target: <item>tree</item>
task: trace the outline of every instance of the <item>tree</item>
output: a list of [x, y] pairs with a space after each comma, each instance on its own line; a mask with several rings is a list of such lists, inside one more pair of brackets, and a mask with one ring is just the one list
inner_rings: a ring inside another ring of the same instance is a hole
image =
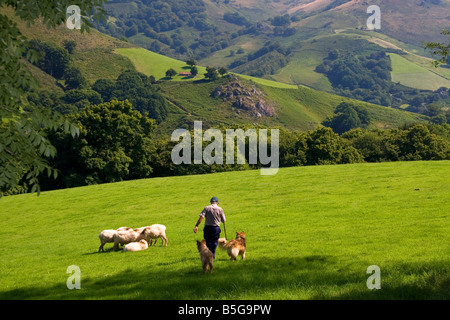
[[[42, 109], [24, 100], [25, 93], [37, 91], [38, 87], [37, 82], [21, 61], [23, 54], [32, 63], [38, 63], [38, 56], [35, 51], [27, 50], [26, 38], [22, 35], [17, 25], [4, 14], [0, 14], [0, 59], [1, 63], [0, 72], [0, 133], [0, 194], [14, 188], [22, 181], [30, 185], [32, 192], [39, 191], [38, 175], [45, 171], [51, 176], [57, 177], [57, 172], [50, 167], [45, 158], [56, 155], [56, 150], [49, 141], [45, 133], [46, 129], [62, 128], [73, 136], [77, 136], [78, 128], [58, 115], [51, 113], [49, 109]], [[0, 6], [5, 7], [10, 7], [22, 21], [32, 24], [39, 20], [49, 28], [53, 28], [63, 23], [66, 19], [66, 9], [74, 2], [70, 0], [47, 0], [44, 6], [42, 1], [38, 0], [21, 1], [17, 0], [0, 0]], [[81, 32], [88, 30], [91, 25], [88, 17], [93, 13], [94, 20], [99, 20], [107, 14], [102, 8], [103, 0], [84, 0], [77, 3], [80, 9], [81, 19]]]
[[198, 75], [198, 71], [199, 72], [197, 67], [196, 66], [192, 66], [190, 70], [192, 76], [194, 77]]
[[402, 143], [400, 147], [400, 160], [444, 160], [450, 158], [450, 146], [448, 142], [435, 134], [431, 133], [429, 129], [424, 124], [419, 124], [411, 127], [404, 131], [402, 135]]
[[432, 54], [439, 57], [438, 58], [438, 59], [432, 62], [435, 67], [437, 68], [441, 64], [446, 64], [448, 60], [447, 60], [450, 56], [450, 29], [448, 29], [448, 30], [444, 28], [440, 34], [449, 36], [449, 41], [447, 44], [443, 43], [439, 43], [433, 42], [423, 43], [424, 48], [427, 49], [431, 50]]
[[[62, 176], [58, 179], [56, 188], [71, 187], [149, 177], [153, 171], [150, 164], [153, 151], [152, 135], [155, 129], [155, 121], [136, 111], [128, 101], [113, 101], [86, 107], [75, 114], [71, 115], [72, 120], [78, 123], [80, 130], [80, 135], [77, 139], [59, 130], [50, 134], [51, 141], [63, 151], [52, 161], [56, 168], [62, 172]], [[46, 188], [55, 188], [53, 183]]]
[[137, 34], [138, 32], [138, 27], [134, 24], [128, 28], [125, 32], [125, 36], [128, 38], [133, 36]]
[[74, 90], [69, 90], [65, 92], [65, 94], [62, 98], [63, 101], [68, 104], [76, 104], [81, 101], [83, 100], [87, 101], [88, 104], [99, 104], [103, 102], [101, 95], [97, 92], [91, 89], [72, 89]]
[[63, 45], [65, 49], [70, 53], [68, 54], [73, 54], [75, 50], [76, 46], [76, 42], [72, 40], [63, 40]]
[[275, 26], [288, 26], [291, 24], [291, 20], [289, 14], [286, 14], [282, 16], [275, 16], [272, 20], [272, 25]]
[[76, 67], [72, 65], [71, 65], [66, 68], [64, 75], [65, 82], [66, 86], [66, 89], [70, 90], [71, 89], [80, 89], [86, 86], [87, 82], [80, 70]]
[[204, 77], [213, 81], [218, 79], [219, 78], [219, 74], [216, 68], [212, 67], [207, 67], [206, 70], [207, 71], [204, 75], [206, 76]]
[[370, 122], [370, 117], [367, 110], [361, 108], [350, 103], [343, 102], [337, 106], [335, 110], [335, 115], [331, 118], [326, 119], [322, 124], [325, 126], [332, 128], [334, 132], [340, 135], [352, 129], [368, 125]]
[[306, 137], [306, 147], [305, 156], [307, 165], [341, 164], [348, 163], [354, 163], [363, 162], [363, 157], [355, 148], [346, 144], [344, 140], [335, 133], [329, 128], [322, 128], [311, 132]]
[[342, 135], [343, 138], [350, 142], [351, 145], [358, 150], [359, 153], [364, 157], [364, 161], [371, 162], [376, 162], [387, 161], [387, 154], [388, 156], [387, 147], [387, 140], [383, 131], [381, 130], [374, 130], [372, 131], [364, 130], [360, 128], [356, 128], [349, 131]]
[[177, 76], [177, 71], [172, 68], [170, 68], [170, 69], [166, 71], [166, 77], [169, 77], [171, 80], [176, 74]]
[[159, 124], [167, 115], [167, 103], [163, 96], [159, 93], [157, 88], [152, 83], [152, 78], [145, 75], [139, 72], [131, 70], [128, 70], [121, 73], [115, 82], [110, 80], [99, 80], [93, 85], [93, 89], [100, 93], [104, 101], [108, 101], [112, 99], [124, 100], [128, 100], [133, 106], [137, 110], [151, 118], [155, 119]]
[[187, 60], [186, 63], [187, 65], [192, 67], [197, 65], [197, 61], [195, 59], [191, 58]]
[[99, 93], [102, 97], [104, 101], [110, 101], [112, 97], [114, 91], [116, 87], [115, 81], [114, 81], [110, 79], [100, 79], [96, 81], [92, 87], [93, 90]]
[[228, 12], [224, 14], [223, 19], [228, 22], [241, 26], [247, 26], [250, 24], [248, 20], [244, 17], [239, 14], [240, 13], [234, 12], [236, 13], [230, 13]]
[[225, 67], [221, 67], [218, 71], [221, 76], [224, 76], [227, 72], [228, 74], [228, 69]]
[[33, 50], [37, 52], [39, 56], [39, 60], [34, 64], [42, 70], [57, 79], [62, 79], [67, 67], [68, 67], [70, 61], [70, 57], [68, 51], [63, 48], [59, 47], [53, 43], [49, 43], [38, 40], [30, 40], [30, 49], [28, 50]]

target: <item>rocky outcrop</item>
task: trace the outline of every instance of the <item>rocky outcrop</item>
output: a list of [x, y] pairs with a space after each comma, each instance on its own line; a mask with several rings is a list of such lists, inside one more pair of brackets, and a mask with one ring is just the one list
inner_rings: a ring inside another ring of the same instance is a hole
[[223, 101], [233, 101], [232, 107], [238, 109], [235, 113], [240, 114], [239, 110], [243, 110], [249, 113], [253, 116], [257, 118], [274, 116], [275, 112], [273, 105], [265, 100], [263, 92], [254, 87], [250, 87], [237, 81], [232, 81], [225, 85], [220, 85], [212, 92], [211, 96], [215, 98], [222, 98]]

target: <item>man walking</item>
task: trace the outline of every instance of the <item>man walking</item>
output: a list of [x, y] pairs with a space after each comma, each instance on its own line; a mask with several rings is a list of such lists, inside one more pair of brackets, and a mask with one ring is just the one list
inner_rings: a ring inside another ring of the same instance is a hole
[[218, 244], [218, 240], [221, 232], [220, 225], [221, 222], [226, 223], [225, 215], [222, 208], [218, 206], [219, 198], [213, 197], [210, 201], [211, 205], [205, 207], [201, 213], [199, 218], [194, 228], [194, 233], [197, 233], [199, 224], [205, 219], [204, 236], [205, 241], [207, 246], [212, 253], [215, 259], [215, 252]]

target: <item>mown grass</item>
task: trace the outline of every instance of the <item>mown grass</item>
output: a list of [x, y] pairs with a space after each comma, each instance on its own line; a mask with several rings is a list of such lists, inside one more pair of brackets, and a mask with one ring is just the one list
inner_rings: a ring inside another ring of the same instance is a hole
[[[1, 231], [0, 264], [0, 299], [448, 299], [450, 295], [449, 235], [450, 187], [448, 181], [450, 162], [442, 161], [285, 168], [274, 176], [261, 176], [258, 171], [252, 171], [142, 180], [41, 193], [39, 197], [32, 195], [5, 197], [0, 200]], [[195, 241], [202, 238], [201, 233], [195, 235], [192, 230], [199, 213], [212, 195], [218, 197], [227, 216], [227, 231], [229, 239], [237, 231], [246, 230], [248, 251], [246, 260], [229, 261], [225, 252], [218, 250], [213, 274], [203, 276]], [[99, 242], [97, 236], [101, 230], [123, 226], [137, 227], [161, 222], [167, 226], [168, 247], [161, 247], [161, 242], [145, 251], [133, 253], [111, 252], [108, 244], [106, 253], [97, 253]], [[381, 270], [381, 290], [368, 291], [366, 270], [369, 265], [378, 265]], [[75, 264], [81, 268], [81, 290], [68, 290], [66, 268]]]

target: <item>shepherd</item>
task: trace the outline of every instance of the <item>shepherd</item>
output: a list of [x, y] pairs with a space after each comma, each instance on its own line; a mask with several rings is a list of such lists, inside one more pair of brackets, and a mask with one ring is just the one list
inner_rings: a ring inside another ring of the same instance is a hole
[[221, 229], [220, 228], [220, 223], [223, 222], [225, 228], [225, 223], [226, 219], [222, 208], [218, 206], [219, 201], [217, 197], [213, 197], [210, 201], [211, 205], [205, 207], [201, 213], [199, 218], [194, 228], [194, 233], [198, 233], [198, 227], [205, 218], [205, 226], [203, 231], [206, 244], [208, 248], [213, 254], [215, 259], [215, 254], [218, 243], [218, 239], [220, 238]]

